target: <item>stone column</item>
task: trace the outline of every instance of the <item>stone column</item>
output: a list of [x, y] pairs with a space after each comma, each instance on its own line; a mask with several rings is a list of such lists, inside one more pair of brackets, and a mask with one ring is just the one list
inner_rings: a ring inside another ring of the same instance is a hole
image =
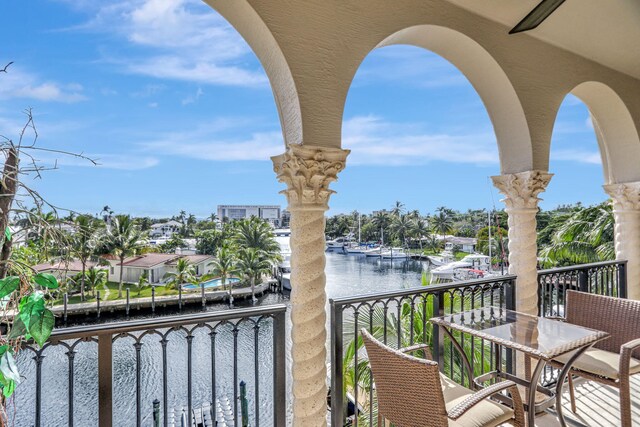
[[517, 274], [516, 289], [516, 310], [536, 315], [538, 311], [537, 306], [537, 249], [536, 216], [539, 201], [538, 194], [544, 191], [553, 175], [544, 171], [534, 170], [512, 174], [506, 174], [492, 177], [493, 183], [506, 198], [502, 200], [505, 204], [508, 216], [509, 260], [509, 274]]
[[627, 296], [631, 299], [640, 300], [640, 182], [633, 182], [629, 183], [612, 184], [603, 186], [605, 190], [611, 197], [613, 202], [613, 210], [615, 222], [615, 243], [616, 259], [621, 260], [627, 260]]
[[328, 200], [333, 191], [329, 189], [329, 184], [337, 179], [337, 175], [344, 167], [349, 150], [303, 145], [289, 144], [284, 154], [272, 158], [278, 180], [286, 184], [288, 189], [281, 191], [288, 199], [288, 209], [291, 213], [290, 227], [291, 231], [291, 317], [293, 396], [293, 426], [326, 426], [327, 369], [326, 362], [326, 336], [325, 249], [325, 212], [328, 208]]

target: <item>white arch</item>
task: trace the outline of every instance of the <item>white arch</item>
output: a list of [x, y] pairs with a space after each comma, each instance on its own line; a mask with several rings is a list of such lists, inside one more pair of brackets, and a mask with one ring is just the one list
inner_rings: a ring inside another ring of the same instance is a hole
[[450, 28], [433, 25], [416, 25], [396, 32], [379, 43], [376, 48], [397, 44], [411, 45], [427, 49], [443, 57], [459, 69], [466, 77], [478, 93], [487, 110], [496, 135], [502, 173], [507, 174], [533, 170], [533, 154], [530, 133], [526, 117], [518, 96], [508, 77], [494, 58], [479, 44], [468, 36]]
[[582, 100], [589, 109], [594, 126], [601, 154], [605, 180], [605, 184], [632, 182], [640, 181], [640, 139], [632, 117], [624, 102], [616, 92], [604, 83], [593, 81], [580, 83], [570, 93]]
[[233, 26], [249, 45], [260, 61], [268, 77], [273, 92], [281, 123], [285, 143], [302, 143], [302, 124], [301, 111], [298, 93], [289, 65], [278, 43], [267, 26], [254, 9], [246, 0], [204, 0], [207, 4], [218, 12]]

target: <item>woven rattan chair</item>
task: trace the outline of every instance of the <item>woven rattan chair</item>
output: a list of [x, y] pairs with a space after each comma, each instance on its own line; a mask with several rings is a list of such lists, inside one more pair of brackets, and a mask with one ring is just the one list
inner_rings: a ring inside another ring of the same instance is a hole
[[[574, 391], [571, 376], [576, 375], [594, 381], [619, 388], [620, 394], [621, 427], [632, 427], [630, 392], [630, 375], [640, 373], [640, 301], [609, 297], [568, 290], [566, 294], [565, 307], [565, 322], [607, 332], [611, 337], [597, 343], [576, 360], [569, 375], [569, 387], [572, 410], [576, 412]], [[562, 367], [570, 357], [570, 353], [556, 359], [551, 363], [557, 367]]]
[[[397, 350], [388, 347], [378, 341], [363, 328], [362, 334], [373, 376], [377, 396], [379, 417], [398, 427], [479, 427], [497, 426], [506, 423], [524, 427], [524, 411], [521, 398], [515, 383], [508, 381], [498, 383], [475, 393], [440, 374], [438, 364], [432, 360], [416, 358], [407, 354], [421, 349], [430, 357], [427, 346], [419, 345]], [[513, 399], [515, 410], [488, 399], [492, 396], [507, 390]]]

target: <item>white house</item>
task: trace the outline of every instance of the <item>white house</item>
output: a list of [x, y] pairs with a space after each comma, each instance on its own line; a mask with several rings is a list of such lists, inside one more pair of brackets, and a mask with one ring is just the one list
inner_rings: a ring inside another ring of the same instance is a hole
[[[58, 262], [37, 264], [31, 268], [38, 273], [48, 273], [54, 275], [59, 281], [63, 281], [76, 275], [82, 272], [82, 263], [77, 260], [62, 260]], [[105, 269], [108, 267], [99, 266], [97, 262], [93, 261], [87, 261], [85, 268], [87, 270], [94, 268]]]
[[172, 237], [175, 233], [179, 232], [183, 225], [184, 224], [174, 220], [163, 223], [152, 224], [149, 234], [151, 238], [161, 238], [168, 239]]
[[181, 258], [187, 259], [195, 268], [197, 276], [201, 276], [209, 272], [210, 268], [206, 265], [215, 257], [207, 255], [186, 255], [155, 253], [149, 253], [141, 255], [126, 258], [121, 267], [119, 259], [112, 256], [105, 257], [109, 263], [109, 281], [118, 282], [120, 277], [120, 268], [124, 268], [123, 273], [123, 282], [128, 283], [137, 283], [142, 274], [146, 272], [149, 283], [154, 284], [162, 283], [167, 272], [174, 272], [178, 261]]

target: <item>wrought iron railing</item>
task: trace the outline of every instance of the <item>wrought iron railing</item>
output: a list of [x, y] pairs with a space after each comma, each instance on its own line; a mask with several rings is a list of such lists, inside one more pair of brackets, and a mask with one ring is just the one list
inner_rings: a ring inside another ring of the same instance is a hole
[[[430, 345], [434, 359], [438, 361], [443, 372], [456, 381], [463, 384], [470, 381], [465, 375], [460, 354], [456, 352], [450, 340], [429, 322], [429, 318], [481, 307], [492, 306], [508, 309], [515, 309], [515, 276], [503, 276], [495, 279], [433, 285], [400, 291], [330, 300], [331, 330], [331, 393], [330, 397], [332, 426], [337, 427], [345, 425], [378, 426], [375, 392], [363, 350], [360, 329], [365, 328], [384, 343], [396, 348], [422, 343]], [[499, 362], [503, 370], [512, 371], [511, 351], [502, 351], [478, 338], [454, 334], [467, 354], [476, 375], [494, 370]]]
[[[241, 426], [238, 397], [240, 382], [245, 381], [249, 400], [248, 421], [251, 426], [285, 425], [285, 305], [272, 305], [263, 307], [128, 321], [108, 324], [75, 327], [54, 331], [50, 339], [42, 348], [26, 344], [18, 356], [19, 369], [26, 380], [16, 389], [15, 401], [7, 404], [10, 417], [14, 416], [23, 426], [59, 425], [80, 426], [151, 425], [153, 416], [161, 415], [161, 425], [172, 425], [171, 414], [185, 412], [188, 420], [196, 412], [206, 411], [209, 419], [224, 418], [229, 425]], [[231, 404], [221, 409], [219, 402], [222, 398]]]
[[566, 290], [570, 289], [590, 293], [623, 298], [627, 297], [626, 269], [627, 261], [608, 261], [538, 271], [538, 308], [540, 316], [564, 316], [564, 303]]

